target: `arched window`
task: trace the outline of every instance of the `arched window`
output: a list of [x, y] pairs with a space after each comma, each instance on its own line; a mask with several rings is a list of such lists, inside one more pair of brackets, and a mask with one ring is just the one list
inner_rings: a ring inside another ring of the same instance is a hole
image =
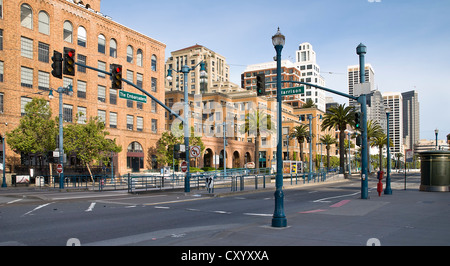
[[137, 54], [137, 65], [141, 67], [143, 66], [143, 51], [140, 49], [138, 49]]
[[22, 4], [21, 9], [21, 26], [31, 29], [33, 29], [33, 12], [31, 7], [27, 4]]
[[49, 16], [46, 12], [42, 11], [39, 14], [39, 32], [48, 35], [50, 35], [50, 21]]
[[128, 146], [127, 153], [127, 168], [132, 169], [132, 172], [138, 172], [141, 170], [140, 169], [144, 168], [144, 152], [143, 148], [141, 144], [137, 142], [133, 142]]
[[152, 55], [151, 60], [151, 67], [152, 71], [157, 71], [157, 59], [156, 55]]
[[110, 56], [114, 58], [117, 58], [117, 43], [115, 39], [111, 39], [110, 42]]
[[106, 39], [104, 35], [100, 34], [98, 37], [98, 52], [104, 54], [105, 54], [106, 50]]
[[133, 63], [133, 48], [132, 46], [128, 46], [127, 49], [127, 62], [132, 63]]
[[86, 29], [82, 26], [81, 25], [78, 29], [78, 45], [84, 47], [88, 46], [86, 45], [87, 39], [87, 34]]
[[64, 41], [71, 43], [72, 43], [73, 33], [73, 27], [71, 22], [67, 21], [65, 21], [64, 24], [63, 29], [64, 27], [63, 34]]

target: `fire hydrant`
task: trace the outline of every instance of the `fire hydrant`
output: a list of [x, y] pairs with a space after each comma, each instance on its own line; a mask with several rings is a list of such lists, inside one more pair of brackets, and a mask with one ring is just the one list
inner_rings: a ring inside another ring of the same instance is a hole
[[382, 182], [384, 173], [383, 171], [379, 171], [378, 174], [378, 179], [379, 181], [377, 185], [377, 191], [379, 195], [380, 198], [381, 196], [382, 191], [383, 193], [383, 184]]

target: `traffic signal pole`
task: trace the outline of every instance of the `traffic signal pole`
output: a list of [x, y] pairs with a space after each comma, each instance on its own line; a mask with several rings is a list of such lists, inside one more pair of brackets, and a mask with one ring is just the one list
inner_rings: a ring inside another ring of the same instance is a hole
[[[364, 94], [357, 97], [351, 95], [327, 88], [318, 85], [297, 81], [280, 81], [283, 83], [299, 84], [313, 87], [354, 100], [361, 104], [362, 125], [361, 126], [362, 147], [361, 156], [362, 160], [361, 161], [361, 199], [368, 199], [368, 173], [369, 175], [368, 167], [369, 169], [368, 152], [369, 147], [368, 145], [367, 122], [368, 122], [367, 115], [367, 95]], [[359, 55], [361, 83], [365, 83], [365, 55], [367, 52], [367, 47], [361, 43], [357, 48], [357, 54]], [[270, 83], [275, 83], [273, 82], [267, 82]]]

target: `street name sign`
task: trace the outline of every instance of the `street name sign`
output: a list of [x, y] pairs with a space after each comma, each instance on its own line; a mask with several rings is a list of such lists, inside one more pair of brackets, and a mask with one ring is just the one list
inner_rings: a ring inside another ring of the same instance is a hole
[[120, 90], [119, 91], [119, 96], [120, 98], [134, 101], [143, 103], [147, 103], [147, 96], [137, 94]]
[[305, 87], [303, 86], [299, 87], [297, 87], [285, 89], [282, 89], [281, 94], [282, 96], [286, 96], [291, 95], [300, 94], [304, 93], [305, 89]]

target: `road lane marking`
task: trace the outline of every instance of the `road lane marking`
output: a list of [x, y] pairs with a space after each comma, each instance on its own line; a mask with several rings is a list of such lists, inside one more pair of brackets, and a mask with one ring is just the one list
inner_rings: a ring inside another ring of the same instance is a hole
[[327, 210], [319, 209], [318, 210], [314, 210], [302, 212], [299, 213], [303, 214], [308, 214], [313, 213], [324, 212]]
[[92, 212], [96, 204], [95, 202], [93, 203], [91, 203], [91, 204], [87, 210], [84, 212]]
[[170, 207], [156, 206], [153, 208], [158, 209], [170, 209]]
[[7, 205], [15, 203], [23, 200], [24, 199], [18, 199], [17, 200], [13, 200], [13, 201], [5, 203], [7, 204]]
[[44, 204], [39, 206], [32, 210], [28, 212], [21, 216], [25, 216], [30, 214], [37, 210], [38, 210], [47, 206], [53, 203], [46, 203], [48, 204]]
[[317, 203], [330, 203], [332, 202], [327, 200], [339, 198], [346, 197], [354, 196], [359, 194], [362, 192], [357, 192], [355, 193], [349, 194], [338, 196], [326, 198], [320, 199], [312, 202]]
[[271, 217], [274, 215], [272, 214], [265, 214], [249, 213], [244, 213], [244, 215], [251, 216], [256, 216], [267, 217]]

